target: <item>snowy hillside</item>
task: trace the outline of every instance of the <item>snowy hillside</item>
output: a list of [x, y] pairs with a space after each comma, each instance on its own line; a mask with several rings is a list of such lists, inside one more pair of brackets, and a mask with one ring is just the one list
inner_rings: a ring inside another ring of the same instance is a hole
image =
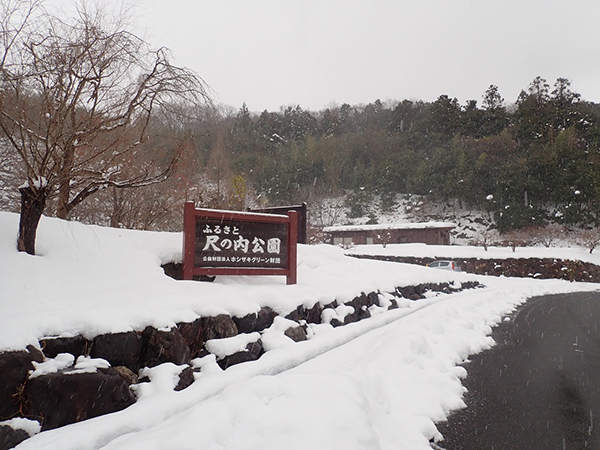
[[[337, 328], [324, 324], [311, 326], [308, 340], [297, 343], [283, 338], [259, 359], [221, 370], [212, 355], [194, 361], [196, 382], [183, 391], [173, 392], [175, 375], [183, 369], [168, 363], [146, 371], [151, 381], [136, 387], [138, 402], [123, 411], [38, 434], [20, 444], [19, 449], [223, 449], [390, 449], [427, 450], [431, 439], [441, 438], [434, 425], [452, 410], [463, 406], [461, 378], [466, 372], [459, 366], [469, 355], [494, 345], [489, 336], [492, 327], [528, 297], [550, 293], [597, 289], [598, 285], [546, 280], [497, 278], [441, 271], [418, 266], [350, 258], [341, 249], [325, 245], [299, 247], [297, 285], [287, 286], [283, 277], [220, 277], [213, 283], [176, 281], [164, 275], [160, 264], [181, 260], [181, 234], [143, 232], [90, 226], [43, 217], [38, 232], [37, 257], [16, 252], [17, 214], [0, 213], [0, 351], [22, 349], [44, 337], [82, 335], [90, 339], [102, 333], [138, 330], [150, 325], [158, 328], [222, 313], [240, 317], [268, 305], [283, 317], [298, 306], [348, 301], [362, 292], [393, 292], [396, 287], [428, 283], [477, 281], [487, 287], [453, 294], [438, 294], [419, 301], [407, 301], [394, 310], [374, 309], [371, 318]], [[393, 246], [389, 251], [428, 254], [438, 257], [441, 248]], [[554, 257], [571, 258], [587, 255], [583, 250], [551, 249]], [[479, 251], [446, 246], [448, 252]], [[518, 249], [524, 257], [528, 250]]]

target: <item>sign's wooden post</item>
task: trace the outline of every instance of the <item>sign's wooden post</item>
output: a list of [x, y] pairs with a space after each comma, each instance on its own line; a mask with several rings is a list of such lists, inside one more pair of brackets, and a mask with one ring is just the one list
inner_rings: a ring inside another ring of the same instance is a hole
[[289, 218], [288, 235], [288, 260], [287, 265], [289, 272], [287, 275], [287, 283], [288, 285], [297, 283], [297, 241], [298, 225], [297, 212], [292, 210], [287, 213]]
[[297, 216], [295, 211], [288, 211], [288, 215], [263, 214], [203, 209], [196, 209], [192, 202], [186, 202], [184, 209], [183, 270], [183, 280], [190, 280], [199, 275], [286, 275], [288, 284], [295, 284], [297, 280]]
[[184, 218], [183, 261], [183, 280], [192, 280], [193, 278], [194, 257], [195, 249], [195, 230], [196, 226], [195, 205], [193, 202], [186, 202], [184, 205]]

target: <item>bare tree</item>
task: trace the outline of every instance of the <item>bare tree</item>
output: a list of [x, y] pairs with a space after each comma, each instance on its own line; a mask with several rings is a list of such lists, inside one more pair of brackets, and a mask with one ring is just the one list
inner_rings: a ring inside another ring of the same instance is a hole
[[[181, 103], [196, 104], [210, 103], [203, 81], [192, 71], [172, 65], [167, 49], [152, 50], [146, 42], [129, 31], [120, 19], [106, 16], [98, 5], [81, 4], [76, 18], [68, 22], [45, 12], [34, 17], [35, 27], [22, 27], [18, 33], [12, 32], [13, 40], [3, 40], [4, 61], [0, 71], [0, 128], [18, 158], [25, 183], [21, 187], [21, 219], [17, 249], [35, 254], [35, 230], [48, 199], [57, 198], [56, 216], [64, 219], [79, 204], [100, 190], [109, 187], [120, 189], [145, 186], [163, 181], [170, 173], [177, 158], [177, 151], [165, 158], [164, 152], [147, 153], [143, 144], [149, 139], [149, 125], [152, 117], [158, 114], [176, 114], [191, 108], [181, 108]], [[18, 28], [7, 20], [0, 23], [3, 35]]]
[[218, 129], [215, 143], [210, 153], [207, 163], [206, 172], [208, 176], [216, 186], [216, 199], [218, 203], [217, 207], [224, 208], [227, 206], [227, 197], [230, 189], [229, 184], [231, 177], [231, 154], [225, 143], [222, 129]]
[[[6, 108], [7, 98], [10, 94], [8, 88], [9, 84], [7, 74], [16, 72], [15, 62], [23, 51], [24, 37], [32, 33], [35, 28], [35, 17], [42, 9], [42, 0], [7, 0], [0, 3], [0, 112]], [[20, 185], [16, 182], [17, 176], [23, 181], [23, 175], [20, 164], [20, 158], [15, 153], [10, 140], [4, 135], [0, 134], [1, 155], [2, 165], [1, 169], [2, 179], [0, 187], [4, 188]], [[22, 229], [21, 222], [19, 236], [19, 248], [22, 240], [35, 240], [36, 229]], [[44, 208], [28, 208], [27, 214], [35, 218], [37, 224]], [[10, 194], [3, 196], [5, 201], [10, 207], [11, 202]], [[40, 195], [40, 199], [45, 201], [45, 195]], [[27, 187], [23, 185], [20, 189]]]
[[595, 249], [600, 245], [600, 232], [596, 229], [589, 230], [582, 230], [577, 238], [577, 242], [582, 246], [589, 250], [589, 253], [592, 254]]
[[325, 198], [321, 198], [312, 202], [309, 211], [309, 219], [311, 227], [322, 229], [322, 228], [338, 224], [343, 217], [346, 209], [344, 205], [344, 200], [340, 198], [329, 199]]
[[23, 179], [19, 175], [18, 171], [19, 161], [11, 150], [7, 142], [0, 135], [0, 210], [5, 211], [18, 212], [20, 201], [19, 192], [17, 188], [22, 183]]
[[487, 229], [485, 229], [478, 232], [474, 240], [474, 245], [481, 245], [487, 252], [489, 246], [493, 245], [494, 240], [494, 236], [493, 232]]

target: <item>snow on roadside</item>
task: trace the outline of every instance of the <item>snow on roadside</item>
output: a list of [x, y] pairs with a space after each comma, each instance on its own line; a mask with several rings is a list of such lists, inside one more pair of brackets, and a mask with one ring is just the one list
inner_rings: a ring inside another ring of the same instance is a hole
[[459, 380], [466, 372], [457, 365], [470, 355], [489, 347], [493, 342], [489, 336], [492, 327], [529, 296], [592, 289], [598, 285], [570, 283], [554, 280], [529, 280], [503, 279], [494, 286], [415, 302], [412, 307], [395, 310], [315, 336], [311, 340], [269, 351], [261, 359], [231, 367], [225, 371], [205, 370], [191, 387], [181, 392], [168, 392], [160, 388], [154, 395], [146, 395], [126, 410], [42, 433], [24, 442], [18, 449], [70, 450], [81, 449], [159, 450], [164, 448], [197, 449], [299, 449], [309, 447], [323, 448], [429, 450], [429, 438], [440, 438], [433, 422], [443, 420], [450, 410], [462, 407], [463, 388]]
[[463, 246], [437, 246], [415, 243], [409, 244], [388, 244], [385, 248], [381, 245], [359, 245], [347, 250], [346, 254], [396, 256], [411, 257], [426, 257], [451, 259], [466, 258], [495, 259], [524, 258], [540, 258], [580, 260], [600, 265], [600, 252], [590, 254], [587, 249], [572, 247], [517, 247], [513, 253], [511, 247], [488, 247], [487, 252], [483, 247]]

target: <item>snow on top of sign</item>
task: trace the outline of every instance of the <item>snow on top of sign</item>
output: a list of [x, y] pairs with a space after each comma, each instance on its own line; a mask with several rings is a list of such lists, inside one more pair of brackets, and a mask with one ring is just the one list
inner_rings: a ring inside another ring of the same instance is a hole
[[423, 222], [421, 223], [396, 223], [382, 224], [360, 225], [332, 226], [323, 228], [325, 232], [350, 231], [366, 231], [387, 230], [410, 229], [427, 229], [440, 228], [444, 229], [449, 228], [449, 229], [457, 227], [456, 223], [446, 222]]
[[226, 216], [232, 215], [239, 216], [243, 215], [252, 216], [257, 216], [274, 217], [272, 216], [280, 217], [282, 216], [287, 217], [287, 214], [266, 213], [262, 212], [246, 211], [239, 211], [225, 210], [215, 209], [199, 208], [195, 207], [195, 211], [204, 211], [208, 212], [213, 216], [220, 214]]

